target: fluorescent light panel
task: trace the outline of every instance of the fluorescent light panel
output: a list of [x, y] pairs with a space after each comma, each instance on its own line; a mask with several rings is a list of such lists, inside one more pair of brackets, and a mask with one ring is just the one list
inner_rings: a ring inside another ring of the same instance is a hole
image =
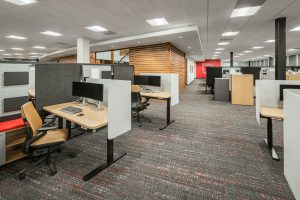
[[57, 37], [59, 36], [62, 36], [62, 34], [56, 32], [50, 31], [44, 31], [46, 32], [42, 32], [40, 33], [45, 35]]
[[222, 51], [226, 49], [224, 48], [218, 48], [215, 50], [220, 51]]
[[227, 42], [221, 42], [217, 44], [221, 46], [228, 45], [231, 43]]
[[102, 32], [109, 31], [107, 29], [100, 26], [88, 26], [90, 27], [85, 27], [86, 29], [96, 32]]
[[244, 53], [252, 53], [254, 51], [246, 50], [245, 49]]
[[38, 2], [34, 0], [5, 0], [3, 1], [7, 2], [17, 5], [21, 6], [22, 5], [26, 5]]
[[251, 49], [261, 49], [265, 48], [260, 46], [256, 46]]
[[239, 32], [225, 32], [221, 35], [224, 37], [230, 36], [234, 36], [239, 34]]
[[0, 49], [0, 52], [4, 52], [6, 50]]
[[258, 12], [261, 7], [262, 6], [255, 6], [253, 7], [247, 7], [234, 9], [231, 15], [231, 18], [239, 17], [250, 16], [254, 15]]
[[160, 26], [169, 24], [167, 20], [164, 18], [157, 18], [153, 19], [147, 20], [145, 21], [152, 26]]
[[10, 36], [6, 36], [6, 38], [13, 39], [22, 40], [26, 40], [27, 38], [21, 36], [13, 35], [8, 35]]
[[11, 48], [12, 50], [23, 51], [25, 49], [22, 48], [15, 47]]
[[290, 30], [292, 32], [300, 31], [300, 26], [296, 27]]
[[40, 49], [45, 49], [47, 48], [43, 46], [39, 46], [37, 45], [31, 48]]
[[267, 40], [266, 43], [274, 43], [276, 41], [274, 40]]

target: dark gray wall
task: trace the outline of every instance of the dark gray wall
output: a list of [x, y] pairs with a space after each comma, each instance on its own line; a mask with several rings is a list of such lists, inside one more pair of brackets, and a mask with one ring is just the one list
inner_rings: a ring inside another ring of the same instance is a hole
[[72, 82], [76, 81], [80, 81], [82, 74], [82, 69], [81, 64], [62, 64], [56, 63], [54, 64], [36, 64], [35, 71], [35, 78], [36, 106], [37, 110], [42, 114], [44, 114], [42, 107], [56, 104], [68, 102], [72, 101], [76, 99], [72, 95]]

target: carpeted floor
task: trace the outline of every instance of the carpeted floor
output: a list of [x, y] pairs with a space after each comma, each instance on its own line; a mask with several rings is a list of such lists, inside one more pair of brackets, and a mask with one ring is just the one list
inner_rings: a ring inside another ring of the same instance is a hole
[[153, 123], [144, 122], [142, 128], [137, 127], [137, 123], [133, 122], [132, 129], [129, 133], [123, 135], [115, 140], [115, 152], [127, 151], [127, 155], [110, 167], [86, 183], [80, 178], [106, 159], [106, 136], [105, 129], [95, 133], [88, 133], [67, 142], [66, 149], [75, 151], [79, 154], [74, 159], [61, 157], [57, 160], [58, 172], [54, 177], [48, 176], [48, 168], [43, 164], [30, 171], [24, 181], [19, 181], [15, 175], [19, 170], [28, 165], [25, 159], [13, 163], [0, 168], [0, 199], [86, 199], [223, 199], [294, 199], [283, 174], [282, 135], [282, 122], [274, 122], [274, 138], [281, 161], [272, 160], [262, 138], [266, 135], [266, 123], [265, 119], [261, 128], [257, 123], [255, 117], [255, 107], [234, 106], [228, 103], [212, 101], [212, 96], [204, 93], [204, 89], [196, 79], [181, 95], [180, 104], [172, 108], [172, 118], [176, 120], [169, 128], [163, 131], [157, 129], [165, 119], [165, 103], [153, 102], [149, 108], [144, 114], [152, 119]]

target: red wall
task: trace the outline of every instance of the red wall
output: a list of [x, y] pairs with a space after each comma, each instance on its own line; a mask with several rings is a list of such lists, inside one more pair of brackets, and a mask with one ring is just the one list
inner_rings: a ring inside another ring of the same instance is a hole
[[206, 77], [206, 67], [219, 67], [221, 66], [221, 62], [220, 59], [215, 59], [217, 60], [211, 59], [205, 59], [205, 61], [201, 62], [197, 62], [196, 65], [196, 78], [198, 78], [205, 79]]

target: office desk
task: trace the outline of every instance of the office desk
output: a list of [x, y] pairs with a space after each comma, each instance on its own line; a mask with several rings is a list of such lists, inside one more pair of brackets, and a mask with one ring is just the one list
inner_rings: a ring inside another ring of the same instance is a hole
[[29, 89], [28, 91], [28, 95], [31, 97], [35, 98], [35, 90], [33, 89]]
[[[89, 104], [83, 107], [81, 107], [79, 103], [75, 102], [70, 102], [49, 106], [43, 108], [44, 110], [57, 116], [61, 119], [66, 119], [66, 124], [68, 131], [68, 138], [71, 138], [71, 122], [85, 127], [91, 129], [98, 129], [104, 127], [108, 125], [108, 109], [103, 106], [103, 110], [98, 111], [92, 110], [96, 105]], [[125, 153], [121, 154], [121, 155], [114, 158], [113, 145], [113, 139], [107, 139], [107, 162], [99, 166], [84, 176], [82, 180], [87, 181], [108, 167], [121, 158], [127, 154]], [[83, 116], [76, 116], [79, 114], [73, 114], [75, 115], [70, 114], [60, 111], [63, 107], [64, 108], [68, 106], [72, 106], [77, 107], [82, 109]], [[58, 125], [62, 127], [62, 120]]]
[[171, 120], [170, 117], [170, 110], [171, 104], [170, 106], [171, 98], [171, 94], [168, 92], [163, 92], [147, 93], [141, 92], [141, 96], [145, 98], [153, 99], [162, 100], [167, 102], [166, 121], [166, 124], [159, 128], [159, 130], [163, 130], [168, 127], [168, 126], [174, 122], [174, 120]]
[[261, 118], [266, 118], [267, 120], [267, 139], [264, 140], [269, 149], [270, 149], [272, 158], [275, 160], [279, 160], [279, 158], [276, 152], [273, 147], [273, 134], [272, 123], [272, 119], [281, 120], [285, 119], [284, 118], [283, 114], [283, 110], [282, 108], [270, 107], [261, 107], [260, 110], [260, 114]]

